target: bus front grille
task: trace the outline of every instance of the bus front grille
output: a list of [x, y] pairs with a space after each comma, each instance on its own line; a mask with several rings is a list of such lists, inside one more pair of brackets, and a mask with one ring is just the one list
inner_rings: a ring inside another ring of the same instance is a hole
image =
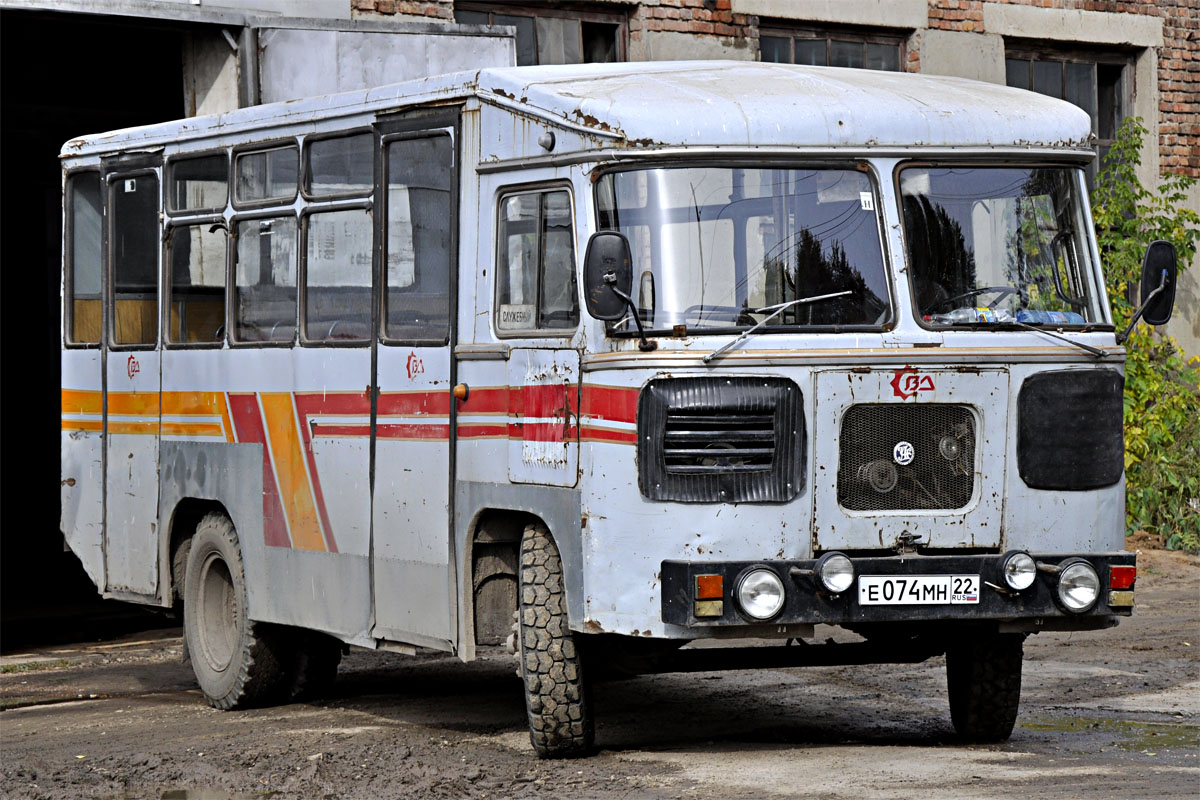
[[775, 378], [682, 378], [651, 381], [640, 394], [638, 416], [638, 456], [639, 488], [650, 499], [689, 502], [777, 502], [790, 500], [799, 493], [803, 480], [804, 428], [800, 388], [790, 380]]
[[974, 491], [976, 435], [975, 417], [967, 406], [946, 404], [861, 404], [850, 407], [843, 416], [839, 443], [838, 502], [844, 508], [857, 511], [912, 510], [950, 510], [962, 508], [970, 502]]

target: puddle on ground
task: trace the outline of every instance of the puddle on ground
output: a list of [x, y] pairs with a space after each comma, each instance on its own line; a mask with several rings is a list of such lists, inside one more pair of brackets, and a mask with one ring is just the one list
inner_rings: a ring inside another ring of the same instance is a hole
[[206, 788], [170, 789], [161, 794], [160, 800], [256, 800], [273, 796], [278, 792], [271, 791], [256, 793], [231, 793], [223, 790]]
[[1020, 726], [1031, 730], [1045, 732], [1084, 732], [1093, 731], [1112, 734], [1117, 737], [1116, 746], [1131, 752], [1140, 752], [1183, 747], [1200, 747], [1200, 726], [1188, 724], [1148, 722], [1086, 717], [1039, 717], [1029, 721], [1019, 721]]

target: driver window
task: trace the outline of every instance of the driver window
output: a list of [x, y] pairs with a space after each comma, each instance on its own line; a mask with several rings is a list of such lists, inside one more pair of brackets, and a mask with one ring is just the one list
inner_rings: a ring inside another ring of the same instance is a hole
[[565, 189], [508, 194], [500, 199], [499, 207], [495, 313], [495, 325], [498, 332], [511, 334], [529, 331], [568, 332], [578, 327], [579, 311], [571, 196]]

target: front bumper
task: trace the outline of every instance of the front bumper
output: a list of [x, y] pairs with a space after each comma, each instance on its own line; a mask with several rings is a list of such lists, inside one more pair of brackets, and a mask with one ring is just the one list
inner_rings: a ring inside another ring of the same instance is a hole
[[[1067, 612], [1056, 602], [1057, 575], [1040, 569], [1032, 586], [1018, 593], [1008, 589], [1001, 573], [1004, 555], [911, 555], [851, 558], [856, 576], [848, 590], [836, 595], [825, 590], [815, 575], [792, 574], [794, 567], [806, 572], [815, 569], [816, 560], [711, 562], [666, 560], [661, 563], [663, 623], [694, 628], [755, 625], [824, 624], [852, 626], [886, 622], [967, 622], [1028, 623], [1028, 629], [1094, 629], [1106, 618], [1131, 615], [1132, 605], [1109, 605], [1115, 598], [1108, 585], [1111, 566], [1135, 566], [1136, 557], [1134, 553], [1116, 552], [1096, 554], [1031, 554], [1038, 563], [1053, 565], [1080, 558], [1090, 562], [1100, 576], [1100, 593], [1092, 608], [1082, 613]], [[863, 605], [858, 602], [858, 577], [863, 576], [935, 576], [968, 574], [980, 576], [979, 602], [970, 604], [892, 605]], [[735, 596], [738, 578], [750, 568], [766, 568], [775, 572], [783, 581], [785, 597], [782, 609], [770, 620], [756, 620], [742, 613]], [[697, 617], [696, 576], [722, 575], [723, 593], [720, 615]], [[1124, 596], [1131, 604], [1131, 585]]]

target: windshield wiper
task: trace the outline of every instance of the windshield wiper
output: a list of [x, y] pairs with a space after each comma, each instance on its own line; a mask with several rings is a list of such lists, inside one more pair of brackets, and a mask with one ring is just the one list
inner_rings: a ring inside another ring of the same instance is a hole
[[1082, 349], [1086, 351], [1097, 358], [1102, 358], [1107, 355], [1104, 351], [1081, 342], [1076, 341], [1065, 336], [1048, 330], [1021, 322], [1013, 320], [1001, 323], [1002, 326], [1010, 325], [1021, 329], [1033, 331], [1037, 333], [1063, 341]]
[[781, 313], [791, 307], [802, 304], [806, 304], [852, 294], [851, 290], [798, 299], [758, 309], [754, 309], [752, 313], [773, 312], [750, 328], [744, 331], [734, 339], [702, 358], [707, 363], [720, 356], [752, 335]]

